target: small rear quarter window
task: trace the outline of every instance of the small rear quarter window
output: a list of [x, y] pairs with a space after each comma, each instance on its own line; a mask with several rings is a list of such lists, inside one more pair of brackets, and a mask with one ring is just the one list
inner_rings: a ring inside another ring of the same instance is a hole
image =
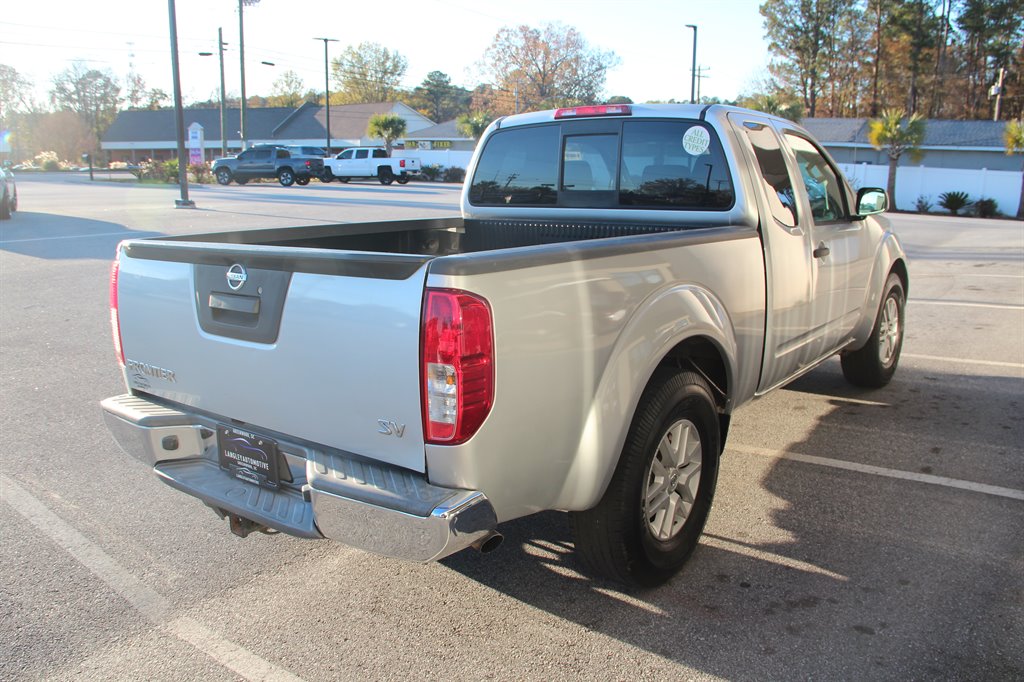
[[489, 138], [477, 166], [470, 189], [470, 202], [477, 205], [555, 205], [557, 200], [556, 184], [558, 180], [559, 152], [559, 130], [557, 126], [520, 127], [498, 132]]

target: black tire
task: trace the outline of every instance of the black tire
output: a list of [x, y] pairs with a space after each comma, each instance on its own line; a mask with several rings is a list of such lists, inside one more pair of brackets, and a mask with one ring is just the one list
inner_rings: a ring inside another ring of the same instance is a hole
[[[570, 514], [580, 559], [594, 572], [617, 581], [644, 587], [652, 587], [667, 581], [680, 569], [696, 547], [710, 511], [717, 479], [719, 457], [721, 449], [719, 420], [712, 391], [705, 379], [696, 373], [663, 367], [656, 371], [640, 400], [617, 466], [607, 490], [598, 504], [590, 510]], [[681, 454], [683, 461], [673, 463], [671, 451], [674, 443], [688, 451]], [[693, 435], [699, 438], [694, 449]]]
[[329, 183], [335, 179], [333, 174], [330, 168], [325, 168], [319, 177], [319, 180], [323, 183]]
[[294, 173], [290, 168], [284, 168], [279, 170], [277, 176], [279, 183], [283, 186], [288, 187], [293, 185], [296, 180]]
[[403, 174], [396, 178], [397, 182], [401, 185], [403, 185], [407, 184], [410, 180], [410, 176]]
[[899, 360], [904, 334], [905, 306], [905, 295], [902, 282], [895, 273], [890, 273], [886, 282], [882, 299], [876, 316], [872, 333], [867, 342], [862, 348], [851, 351], [844, 351], [841, 355], [841, 364], [844, 376], [848, 382], [856, 386], [870, 388], [879, 388], [888, 384], [895, 372]]
[[11, 205], [11, 201], [8, 195], [4, 194], [3, 196], [0, 196], [0, 220], [7, 220], [11, 218], [13, 213]]
[[229, 185], [232, 179], [232, 175], [230, 171], [226, 168], [221, 168], [216, 171], [215, 175], [217, 182], [222, 185]]
[[305, 186], [309, 184], [311, 180], [311, 176], [300, 176], [295, 179], [296, 184], [301, 186]]
[[381, 185], [391, 185], [395, 179], [395, 177], [391, 169], [387, 167], [382, 167], [378, 169], [378, 179]]
[[350, 180], [350, 178], [346, 177], [339, 177], [337, 178], [340, 183], [344, 183], [347, 184]]
[[244, 185], [248, 183], [249, 182], [249, 178], [236, 178], [235, 181], [238, 185]]

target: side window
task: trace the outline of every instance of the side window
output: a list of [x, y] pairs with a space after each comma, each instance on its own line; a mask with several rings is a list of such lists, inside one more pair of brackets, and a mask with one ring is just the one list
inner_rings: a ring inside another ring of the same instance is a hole
[[353, 150], [349, 149], [351, 150], [346, 150], [337, 157], [340, 159], [348, 160], [352, 159], [353, 155]]
[[268, 149], [261, 149], [254, 152], [254, 160], [261, 161], [266, 161], [272, 158], [272, 150]]
[[810, 201], [811, 215], [815, 222], [830, 222], [844, 219], [847, 214], [844, 203], [842, 184], [836, 173], [813, 144], [805, 138], [792, 133], [786, 133], [786, 139], [795, 154], [802, 181]]
[[253, 160], [254, 156], [255, 156], [255, 152], [249, 150], [239, 153], [237, 157], [240, 160], [248, 161]]
[[557, 200], [556, 184], [558, 179], [559, 149], [559, 127], [545, 126], [514, 128], [496, 133], [488, 139], [476, 168], [469, 194], [470, 202], [477, 205], [555, 205]]
[[365, 149], [359, 149], [355, 151], [355, 159], [364, 159], [368, 158], [368, 154], [369, 150]]
[[386, 151], [381, 149], [373, 149], [373, 158], [387, 158]]
[[285, 158], [290, 158], [290, 153], [286, 150], [282, 149], [278, 149], [276, 152], [276, 157], [280, 159]]
[[718, 210], [726, 210], [733, 206], [735, 196], [727, 162], [716, 133], [702, 123], [689, 121], [637, 121], [623, 123], [622, 158], [620, 169], [620, 205], [637, 207]]
[[613, 134], [567, 136], [565, 139], [563, 157], [563, 175], [560, 189], [575, 191], [611, 191], [615, 189], [615, 174], [617, 166], [618, 136]]
[[774, 218], [783, 225], [790, 228], [796, 227], [798, 222], [796, 202], [792, 183], [777, 136], [770, 127], [758, 124], [745, 124], [745, 130], [755, 153], [768, 202]]

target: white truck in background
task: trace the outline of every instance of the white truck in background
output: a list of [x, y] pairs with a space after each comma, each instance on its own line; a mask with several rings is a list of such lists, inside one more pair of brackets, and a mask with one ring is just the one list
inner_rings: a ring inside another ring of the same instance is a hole
[[343, 183], [353, 179], [376, 178], [382, 185], [389, 185], [396, 181], [400, 184], [405, 184], [420, 172], [420, 163], [418, 159], [389, 157], [385, 149], [374, 147], [352, 147], [344, 150], [333, 157], [324, 158], [324, 169], [320, 179], [325, 183], [336, 179]]

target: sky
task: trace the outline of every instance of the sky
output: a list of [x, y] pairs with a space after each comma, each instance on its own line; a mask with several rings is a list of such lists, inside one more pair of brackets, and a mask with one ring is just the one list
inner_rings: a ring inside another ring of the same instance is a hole
[[[295, 71], [307, 87], [322, 91], [324, 84], [323, 42], [315, 37], [338, 39], [328, 47], [332, 58], [349, 45], [373, 41], [402, 54], [409, 62], [403, 86], [415, 87], [434, 69], [447, 73], [454, 84], [470, 88], [485, 80], [478, 65], [497, 32], [506, 26], [558, 23], [575, 27], [592, 47], [613, 51], [621, 61], [607, 76], [605, 95], [625, 95], [638, 102], [690, 98], [693, 32], [686, 24], [697, 24], [697, 64], [706, 68], [699, 94], [729, 99], [753, 88], [767, 73], [768, 51], [757, 0], [502, 0], [400, 0], [352, 2], [345, 0], [261, 0], [243, 8], [247, 95], [270, 95], [273, 82], [285, 69]], [[78, 61], [112, 72], [123, 85], [131, 67], [152, 87], [172, 92], [168, 3], [157, 1], [4, 0], [0, 20], [0, 60], [34, 82], [36, 99], [45, 100], [54, 76]], [[218, 58], [198, 56], [199, 51], [216, 51], [217, 27], [224, 29], [226, 86], [229, 93], [240, 92], [237, 0], [176, 0], [182, 91], [185, 102], [219, 98]]]

